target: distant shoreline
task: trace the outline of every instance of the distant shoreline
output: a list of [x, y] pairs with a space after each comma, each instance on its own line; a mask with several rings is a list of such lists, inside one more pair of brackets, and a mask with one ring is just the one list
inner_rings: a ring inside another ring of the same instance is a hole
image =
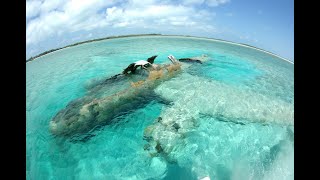
[[98, 41], [100, 41], [108, 39], [112, 39], [121, 38], [130, 37], [147, 36], [157, 36], [162, 34], [134, 34], [132, 35], [124, 35], [116, 36], [112, 36], [101, 38], [94, 39], [85, 41], [78, 42], [73, 44], [58, 48], [49, 50], [41, 53], [37, 55], [26, 60], [26, 62], [29, 62], [35, 60], [35, 59], [48, 54], [65, 48], [76, 46], [82, 44]]
[[292, 64], [294, 64], [295, 63], [271, 52], [258, 48], [257, 47], [242, 43], [235, 43], [235, 42], [218, 39], [213, 38], [201, 37], [186, 35], [172, 35], [152, 34], [133, 34], [131, 35], [126, 35], [112, 36], [101, 38], [94, 39], [85, 41], [79, 42], [73, 44], [58, 48], [49, 50], [41, 53], [37, 55], [26, 60], [26, 63], [30, 62], [40, 57], [51, 53], [65, 48], [76, 46], [78, 45], [92, 42], [105, 40], [110, 39], [123, 38], [130, 37], [149, 36], [168, 36], [179, 37], [196, 38], [222, 42], [232, 44], [246, 47], [258, 50], [274, 56], [279, 58]]

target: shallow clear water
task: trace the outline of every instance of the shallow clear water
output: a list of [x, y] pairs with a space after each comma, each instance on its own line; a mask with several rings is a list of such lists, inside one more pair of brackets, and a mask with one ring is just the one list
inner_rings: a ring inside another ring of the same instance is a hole
[[[26, 134], [27, 146], [26, 155], [27, 179], [198, 179], [207, 175], [212, 179], [293, 179], [294, 129], [293, 115], [294, 109], [294, 76], [293, 65], [278, 58], [256, 50], [226, 43], [194, 38], [170, 37], [132, 37], [128, 38], [114, 39], [84, 44], [58, 51], [39, 58], [27, 64], [27, 80], [26, 108], [27, 121]], [[49, 121], [72, 100], [85, 96], [90, 85], [97, 80], [109, 77], [120, 72], [131, 62], [158, 54], [155, 63], [169, 62], [167, 56], [171, 54], [178, 58], [198, 56], [204, 54], [209, 55], [209, 61], [189, 67], [176, 77], [163, 83], [154, 90], [159, 99], [154, 99], [143, 106], [121, 115], [112, 123], [89, 132], [85, 138], [76, 139], [55, 137], [49, 133]], [[164, 152], [153, 157], [144, 148], [148, 142], [143, 138], [145, 127], [155, 126], [152, 136], [160, 142]], [[177, 123], [181, 126], [178, 131], [168, 128], [172, 123]], [[161, 116], [164, 124], [155, 123], [155, 119]], [[171, 103], [163, 103], [159, 98]]]

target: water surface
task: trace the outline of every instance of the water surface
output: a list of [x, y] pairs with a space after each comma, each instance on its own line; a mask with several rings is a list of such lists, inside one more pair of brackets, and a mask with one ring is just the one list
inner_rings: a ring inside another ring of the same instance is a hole
[[[212, 179], [293, 179], [294, 129], [293, 117], [294, 97], [294, 65], [276, 57], [254, 49], [216, 41], [193, 38], [171, 37], [132, 37], [106, 40], [84, 44], [60, 50], [41, 57], [27, 64], [27, 84], [26, 105], [27, 123], [26, 132], [27, 148], [26, 152], [27, 168], [27, 179], [198, 179], [207, 175]], [[154, 90], [159, 97], [172, 102], [168, 105], [156, 99], [141, 107], [118, 117], [113, 123], [90, 132], [88, 138], [77, 140], [52, 136], [49, 131], [49, 121], [71, 101], [86, 95], [88, 85], [96, 80], [109, 77], [120, 72], [129, 64], [135, 61], [157, 55], [155, 63], [167, 63], [169, 53], [178, 58], [198, 56], [206, 53], [210, 60], [202, 64], [195, 64], [176, 77], [163, 83]], [[167, 155], [160, 154], [152, 158], [144, 148], [147, 143], [143, 138], [144, 129], [154, 123], [155, 118], [162, 116], [164, 121], [181, 123], [181, 133], [184, 138], [178, 138], [169, 130], [159, 131], [155, 138], [159, 138], [164, 148], [170, 149]]]

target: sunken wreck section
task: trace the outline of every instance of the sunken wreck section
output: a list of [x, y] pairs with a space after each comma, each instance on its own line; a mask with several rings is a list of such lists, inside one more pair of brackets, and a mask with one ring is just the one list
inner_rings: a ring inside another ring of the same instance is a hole
[[[149, 67], [152, 69], [137, 69], [138, 73], [133, 73], [119, 74], [108, 79], [92, 88], [94, 91], [81, 98], [75, 100], [71, 102], [63, 109], [57, 113], [50, 123], [50, 130], [52, 134], [62, 136], [68, 136], [80, 133], [86, 133], [96, 126], [110, 123], [111, 120], [123, 112], [137, 108], [142, 103], [151, 99], [147, 97], [153, 93], [153, 91], [161, 82], [166, 81], [179, 74], [182, 68], [186, 68], [190, 65], [184, 65], [175, 59], [170, 59], [173, 64], [160, 64]], [[140, 80], [130, 83], [129, 87], [123, 89], [110, 94], [104, 92], [107, 86], [112, 86], [114, 82], [124, 80], [133, 79], [132, 76], [139, 77], [134, 79], [140, 79]], [[201, 56], [202, 60], [205, 61], [208, 56]], [[152, 60], [152, 65], [155, 58], [153, 55]], [[199, 61], [199, 59], [194, 59], [195, 61]]]
[[[174, 80], [170, 80], [156, 88], [155, 92], [163, 98], [170, 101], [174, 102], [173, 105], [163, 110], [158, 118], [152, 124], [145, 128], [144, 134], [144, 138], [148, 143], [145, 149], [149, 152], [151, 156], [155, 156], [160, 153], [165, 154], [170, 160], [177, 159], [170, 155], [177, 144], [183, 144], [183, 140], [186, 134], [193, 131], [194, 128], [198, 126], [198, 122], [202, 116], [210, 117], [218, 121], [231, 121], [236, 124], [243, 125], [254, 123], [258, 123], [264, 125], [273, 124], [285, 127], [294, 125], [294, 110], [293, 105], [280, 99], [274, 99], [247, 89], [241, 89], [215, 81], [210, 81], [203, 78], [194, 76], [187, 74], [183, 74]], [[205, 97], [189, 98], [199, 94], [205, 94]]]
[[[272, 133], [270, 126], [281, 128], [284, 136], [292, 136], [294, 123], [294, 109], [292, 104], [278, 98], [272, 98], [248, 89], [242, 89], [213, 80], [207, 80], [203, 77], [199, 77], [184, 73], [176, 78], [167, 81], [156, 88], [155, 92], [163, 98], [173, 102], [172, 105], [163, 109], [159, 117], [155, 119], [153, 123], [146, 127], [144, 130], [143, 138], [146, 142], [144, 149], [151, 157], [160, 156], [164, 157], [169, 162], [177, 163], [182, 166], [190, 167], [199, 177], [213, 170], [211, 167], [203, 166], [203, 160], [199, 161], [201, 154], [211, 153], [215, 151], [209, 149], [205, 152], [199, 149], [197, 143], [187, 143], [194, 134], [196, 134], [202, 138], [209, 139], [213, 142], [219, 142], [213, 132], [210, 137], [210, 133], [215, 131], [209, 125], [214, 124], [229, 122], [228, 132], [224, 132], [231, 139], [235, 140], [235, 144], [240, 147], [244, 141], [239, 142], [233, 138], [237, 136], [237, 128], [244, 130], [251, 130], [246, 132], [254, 135], [256, 128], [267, 132]], [[185, 157], [180, 155], [182, 150], [188, 153], [194, 152], [194, 157], [189, 161], [185, 161]], [[201, 131], [195, 132], [200, 126], [200, 129], [208, 131], [208, 135]], [[281, 141], [274, 139], [271, 144], [277, 144], [282, 142]], [[222, 155], [221, 158], [227, 158], [232, 155]], [[210, 147], [213, 149], [217, 146], [215, 144]], [[260, 151], [268, 156], [268, 152]], [[216, 157], [219, 161], [220, 155]], [[208, 123], [201, 123], [205, 120]], [[207, 124], [205, 128], [202, 125]], [[258, 159], [261, 156], [257, 155]], [[196, 98], [192, 97], [199, 96]]]

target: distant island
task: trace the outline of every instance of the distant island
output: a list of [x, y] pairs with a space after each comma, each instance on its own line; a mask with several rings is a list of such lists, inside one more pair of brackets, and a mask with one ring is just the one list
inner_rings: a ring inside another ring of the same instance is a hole
[[32, 61], [33, 60], [44, 55], [51, 53], [55, 51], [60, 50], [65, 48], [74, 46], [86, 43], [90, 43], [91, 42], [104, 40], [108, 39], [123, 38], [128, 37], [145, 36], [153, 36], [162, 35], [160, 34], [134, 34], [130, 35], [124, 35], [116, 36], [112, 36], [101, 38], [95, 39], [79, 42], [73, 44], [58, 48], [49, 50], [39, 54], [26, 60], [26, 62]]
[[293, 62], [279, 56], [271, 52], [258, 48], [257, 47], [242, 43], [238, 43], [230, 41], [228, 41], [220, 39], [213, 38], [201, 37], [186, 35], [166, 35], [154, 33], [152, 34], [135, 34], [127, 35], [111, 36], [84, 41], [75, 43], [73, 44], [58, 48], [49, 50], [39, 54], [26, 60], [26, 63], [34, 60], [37, 58], [53, 52], [59, 50], [69, 47], [70, 47], [82, 44], [87, 43], [109, 39], [124, 38], [129, 37], [148, 36], [174, 36], [185, 37], [198, 38], [211, 40], [220, 41], [237, 45], [244, 46], [258, 50], [269, 54], [275, 56], [288, 62], [293, 64]]

